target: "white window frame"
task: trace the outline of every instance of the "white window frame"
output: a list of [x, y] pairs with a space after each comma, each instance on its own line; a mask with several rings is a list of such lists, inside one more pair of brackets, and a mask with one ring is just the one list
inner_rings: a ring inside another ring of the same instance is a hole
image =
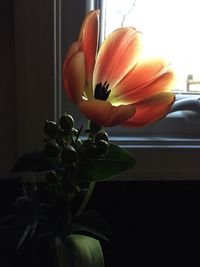
[[[85, 119], [78, 111], [77, 107], [68, 100], [62, 87], [62, 81], [61, 72], [64, 55], [68, 46], [77, 38], [82, 20], [85, 14], [91, 7], [95, 9], [95, 1], [79, 0], [74, 1], [54, 0], [43, 0], [42, 2], [38, 0], [29, 0], [28, 2], [20, 0], [15, 2], [15, 29], [16, 35], [15, 39], [16, 47], [16, 78], [18, 117], [18, 154], [41, 148], [43, 136], [42, 130], [45, 119], [58, 120], [62, 110], [72, 114], [80, 125]], [[191, 116], [196, 123], [200, 122], [198, 116], [195, 117], [196, 111], [189, 115], [183, 111], [178, 111], [160, 122], [152, 126], [150, 134], [146, 128], [135, 132], [129, 129], [125, 131], [120, 127], [115, 127], [107, 129], [111, 137], [112, 141], [127, 148], [136, 157], [137, 163], [136, 167], [129, 171], [113, 179], [116, 180], [137, 180], [141, 181], [146, 180], [198, 180], [200, 176], [199, 164], [200, 160], [200, 139], [198, 135], [200, 131], [198, 128], [195, 136], [189, 135], [190, 127], [184, 136], [180, 136], [182, 130], [174, 137], [165, 134], [164, 127], [168, 128], [172, 121], [177, 129], [184, 128], [184, 120]], [[102, 1], [97, 1], [99, 5]]]

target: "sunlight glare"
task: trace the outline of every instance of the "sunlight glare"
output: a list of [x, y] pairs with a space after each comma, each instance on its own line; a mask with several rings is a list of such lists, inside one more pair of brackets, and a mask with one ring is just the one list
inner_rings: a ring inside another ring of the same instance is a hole
[[178, 80], [176, 87], [180, 90], [186, 89], [186, 80], [188, 74], [192, 74], [195, 80], [200, 80], [200, 15], [199, 17], [200, 4], [200, 0], [170, 0], [166, 1], [162, 0], [125, 0], [121, 1], [111, 0], [107, 0], [106, 5], [106, 35], [116, 28], [123, 26], [132, 26], [143, 33], [145, 42], [144, 44], [145, 48], [143, 56], [151, 55], [156, 56], [161, 56], [169, 59], [174, 67], [177, 74]]

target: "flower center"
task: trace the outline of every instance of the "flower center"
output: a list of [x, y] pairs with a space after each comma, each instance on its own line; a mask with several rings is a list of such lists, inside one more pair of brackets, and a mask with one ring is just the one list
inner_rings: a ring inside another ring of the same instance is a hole
[[111, 91], [112, 90], [108, 90], [109, 86], [109, 85], [106, 81], [104, 84], [100, 83], [97, 84], [95, 88], [94, 98], [100, 100], [107, 100]]

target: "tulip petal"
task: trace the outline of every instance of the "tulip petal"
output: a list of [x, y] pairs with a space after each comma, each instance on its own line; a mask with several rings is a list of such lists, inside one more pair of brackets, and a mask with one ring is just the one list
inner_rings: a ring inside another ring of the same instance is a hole
[[138, 61], [140, 54], [142, 46], [141, 41], [142, 34], [133, 28], [121, 28], [111, 33], [105, 40], [101, 46], [99, 51], [97, 57], [94, 70], [93, 79], [93, 88], [95, 88], [96, 84], [101, 82], [103, 83], [107, 81], [109, 84], [111, 89], [117, 85], [122, 78], [126, 75], [129, 70], [133, 68]]
[[[135, 86], [134, 82], [137, 78], [140, 79], [139, 75], [135, 79], [134, 75], [134, 71], [133, 70], [133, 75], [129, 75], [122, 83], [122, 85], [120, 82], [120, 90], [117, 89], [113, 94], [112, 91], [108, 99], [108, 101], [116, 105], [121, 103], [126, 104], [135, 103], [141, 101], [154, 95], [160, 92], [167, 92], [171, 91], [171, 90], [175, 84], [176, 78], [174, 73], [171, 69], [165, 73], [164, 72], [161, 76], [154, 80], [150, 83], [145, 83], [137, 88], [133, 87]], [[132, 86], [131, 88], [131, 78], [133, 79]], [[123, 84], [124, 88], [121, 87]]]
[[119, 83], [116, 87], [112, 89], [110, 96], [111, 97], [115, 95], [127, 94], [130, 92], [137, 92], [141, 89], [140, 88], [145, 86], [151, 83], [163, 74], [169, 71], [170, 67], [169, 62], [161, 58], [150, 58], [142, 60], [133, 68], [127, 74]]
[[69, 62], [73, 55], [77, 53], [80, 49], [80, 42], [76, 41], [72, 43], [68, 49], [68, 50], [65, 56], [63, 66], [63, 70], [66, 68]]
[[84, 101], [79, 104], [79, 108], [82, 113], [89, 119], [99, 125], [107, 127], [108, 126], [112, 126], [117, 125], [122, 123], [132, 116], [135, 112], [135, 108], [134, 105], [123, 105], [116, 107], [111, 105], [109, 102], [100, 100], [87, 100], [89, 101]]
[[81, 44], [81, 48], [79, 48], [83, 51], [85, 58], [86, 78], [88, 85], [89, 83], [90, 88], [92, 88], [91, 80], [94, 66], [97, 49], [98, 40], [99, 22], [99, 18], [98, 20], [99, 15], [99, 11], [98, 10], [94, 10], [90, 12], [89, 12], [85, 18], [82, 24], [82, 26], [80, 32], [79, 40]]
[[78, 52], [74, 55], [73, 55], [67, 66], [63, 69], [63, 78], [64, 88], [67, 94], [71, 101], [78, 103], [82, 100], [83, 91], [85, 87], [85, 70], [84, 55], [82, 52]]
[[175, 97], [173, 93], [169, 92], [163, 92], [155, 95], [143, 101], [136, 103], [135, 102], [136, 112], [133, 117], [129, 119], [124, 123], [120, 126], [129, 127], [142, 127], [148, 125], [157, 121], [163, 118], [170, 110], [172, 105], [175, 100]]

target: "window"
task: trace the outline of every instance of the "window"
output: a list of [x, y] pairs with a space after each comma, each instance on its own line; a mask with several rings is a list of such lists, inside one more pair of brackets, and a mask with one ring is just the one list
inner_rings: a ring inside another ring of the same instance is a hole
[[177, 0], [170, 0], [166, 1], [160, 0], [130, 0], [118, 1], [110, 0], [105, 2], [105, 21], [104, 36], [106, 36], [112, 31], [118, 27], [123, 26], [133, 26], [140, 31], [144, 33], [146, 44], [146, 55], [150, 51], [157, 55], [160, 55], [170, 59], [176, 71], [177, 77], [177, 83], [174, 89], [176, 93], [200, 93], [200, 28], [196, 25], [199, 25], [199, 0], [193, 0], [190, 1], [186, 0], [181, 1]]
[[[42, 129], [45, 119], [58, 119], [60, 114], [66, 111], [72, 114], [77, 122], [79, 127], [85, 118], [77, 111], [77, 107], [67, 99], [62, 86], [62, 82], [61, 71], [63, 59], [67, 48], [78, 36], [81, 23], [87, 11], [92, 8], [101, 8], [101, 19], [102, 25], [109, 19], [105, 19], [106, 1], [72, 0], [67, 1], [61, 0], [44, 0], [40, 6], [33, 0], [26, 2], [15, 3], [16, 65], [16, 76], [18, 119], [18, 152], [19, 154], [39, 148], [43, 138]], [[200, 160], [199, 145], [200, 122], [198, 115], [199, 106], [197, 101], [190, 101], [192, 105], [186, 107], [187, 111], [176, 111], [163, 120], [156, 124], [139, 130], [129, 129], [128, 130], [121, 127], [115, 127], [107, 129], [114, 142], [115, 141], [131, 150], [136, 157], [138, 162], [137, 166], [122, 178], [139, 180], [156, 179], [199, 179], [199, 164]], [[188, 69], [189, 79], [198, 80], [199, 77]], [[128, 0], [114, 2], [114, 7], [119, 3], [124, 3]], [[154, 8], [158, 8], [152, 0], [151, 3]], [[164, 4], [171, 1], [159, 0]], [[135, 0], [141, 4], [144, 0]], [[192, 6], [192, 0], [187, 2]], [[107, 3], [111, 3], [111, 0], [107, 0]], [[186, 21], [189, 21], [189, 13]], [[194, 30], [199, 29], [196, 26]]]
[[200, 91], [200, 35], [198, 10], [199, 0], [186, 1], [172, 0], [167, 1], [163, 0], [125, 0], [121, 1], [107, 0], [97, 1], [101, 11], [101, 31], [102, 39], [113, 30], [120, 26], [133, 26], [144, 33], [148, 42], [148, 47], [153, 48], [155, 52], [167, 57], [171, 60], [174, 67], [175, 67], [178, 78], [175, 90], [177, 101], [174, 107], [174, 112], [170, 114], [164, 119], [150, 126], [140, 129], [125, 129], [121, 127], [115, 127], [107, 130], [113, 140], [133, 151], [138, 160], [138, 164], [135, 169], [130, 171], [130, 175], [125, 178], [136, 179], [199, 179], [199, 170], [198, 166], [200, 158], [199, 154], [200, 134], [200, 104], [198, 99]]
[[[101, 33], [106, 37], [110, 32], [119, 27], [124, 26], [132, 26], [144, 33], [147, 47], [157, 55], [165, 56], [170, 59], [176, 71], [177, 77], [177, 83], [174, 89], [178, 101], [174, 104], [174, 112], [170, 114], [164, 119], [151, 126], [134, 130], [117, 128], [115, 138], [135, 152], [140, 166], [136, 166], [136, 177], [144, 179], [194, 179], [198, 177], [199, 148], [200, 126], [200, 105], [198, 100], [200, 92], [200, 37], [198, 8], [200, 4], [198, 0], [187, 1], [171, 0], [167, 1], [163, 0], [122, 0], [124, 1], [104, 0], [103, 4], [104, 18]], [[133, 177], [134, 170], [129, 176]], [[148, 54], [149, 51], [144, 51]]]
[[132, 144], [133, 143], [144, 136], [149, 139], [151, 137], [152, 142], [155, 143], [155, 136], [159, 137], [157, 141], [162, 138], [162, 143], [168, 136], [168, 144], [170, 140], [174, 144], [181, 140], [183, 142], [185, 138], [192, 138], [192, 142], [196, 141], [196, 144], [199, 144], [200, 123], [200, 104], [198, 99], [200, 91], [200, 30], [197, 26], [199, 22], [198, 9], [198, 0], [193, 0], [189, 2], [185, 0], [181, 2], [177, 0], [154, 0], [150, 1], [146, 0], [125, 0], [123, 1], [105, 0], [100, 2], [103, 15], [101, 20], [102, 24], [101, 33], [104, 39], [111, 31], [122, 26], [133, 26], [142, 32], [144, 32], [146, 47], [151, 49], [144, 51], [148, 54], [150, 50], [152, 54], [164, 56], [171, 61], [175, 69], [177, 76], [177, 83], [174, 89], [177, 100], [181, 100], [174, 105], [173, 113], [169, 114], [166, 118], [155, 124], [142, 129], [128, 130], [116, 127], [114, 132], [112, 128], [111, 135], [122, 136], [128, 136]]

